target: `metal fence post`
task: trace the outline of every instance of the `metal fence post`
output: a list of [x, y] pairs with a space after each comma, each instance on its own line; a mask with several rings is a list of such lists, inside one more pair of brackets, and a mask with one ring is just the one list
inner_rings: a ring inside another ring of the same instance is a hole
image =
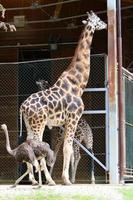
[[117, 92], [117, 45], [116, 40], [117, 42], [116, 33], [116, 0], [107, 0], [108, 20], [108, 65], [109, 93], [109, 180], [111, 184], [118, 184], [119, 182], [118, 163], [118, 111]]

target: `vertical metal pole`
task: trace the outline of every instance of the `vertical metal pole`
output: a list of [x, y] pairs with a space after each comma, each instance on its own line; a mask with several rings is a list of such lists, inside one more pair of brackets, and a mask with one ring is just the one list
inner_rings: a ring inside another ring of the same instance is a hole
[[124, 123], [125, 125], [124, 118], [124, 105], [123, 92], [123, 88], [122, 71], [122, 44], [121, 27], [121, 0], [117, 0], [117, 49], [118, 67], [118, 106], [119, 112], [118, 110], [119, 116], [119, 163], [120, 179], [120, 183], [122, 183], [124, 182], [124, 178], [125, 162], [125, 128]]
[[109, 95], [109, 180], [111, 184], [118, 184], [119, 182], [118, 163], [118, 111], [117, 92], [117, 46], [116, 23], [116, 0], [107, 0], [107, 4], [108, 22], [108, 71]]
[[105, 67], [104, 65], [105, 70], [105, 89], [106, 87], [105, 96], [105, 101], [106, 117], [105, 121], [106, 125], [106, 166], [109, 170], [109, 101], [108, 86], [108, 59], [107, 61], [108, 57], [106, 56], [104, 57], [105, 61]]

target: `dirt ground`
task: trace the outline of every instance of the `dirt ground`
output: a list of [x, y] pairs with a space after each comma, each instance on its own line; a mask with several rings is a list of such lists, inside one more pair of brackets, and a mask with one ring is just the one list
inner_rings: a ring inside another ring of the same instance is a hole
[[97, 184], [93, 185], [87, 184], [74, 184], [70, 186], [67, 186], [59, 184], [60, 185], [52, 186], [44, 185], [40, 188], [34, 187], [30, 185], [18, 185], [17, 187], [13, 188], [11, 188], [11, 185], [0, 185], [0, 200], [6, 196], [7, 197], [15, 196], [23, 194], [23, 195], [27, 195], [32, 194], [37, 190], [41, 190], [42, 191], [46, 194], [47, 193], [52, 193], [68, 195], [79, 195], [77, 194], [84, 195], [94, 195], [99, 198], [102, 196], [102, 197], [107, 198], [111, 197], [111, 200], [122, 200], [122, 196], [120, 192], [119, 193], [119, 189], [123, 187], [127, 187], [128, 186], [115, 185], [111, 185]]

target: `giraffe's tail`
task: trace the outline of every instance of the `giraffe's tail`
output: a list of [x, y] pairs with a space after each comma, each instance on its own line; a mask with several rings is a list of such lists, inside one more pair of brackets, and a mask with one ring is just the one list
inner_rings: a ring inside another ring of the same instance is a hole
[[19, 137], [22, 137], [22, 110], [20, 108], [20, 130]]

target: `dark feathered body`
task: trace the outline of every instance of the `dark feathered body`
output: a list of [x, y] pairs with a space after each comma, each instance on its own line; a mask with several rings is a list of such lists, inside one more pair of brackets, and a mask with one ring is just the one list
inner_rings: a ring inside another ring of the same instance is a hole
[[22, 162], [28, 162], [32, 164], [33, 164], [33, 163], [35, 160], [36, 159], [35, 154], [31, 146], [27, 145], [29, 144], [25, 142], [23, 143], [13, 150], [13, 155], [16, 160], [21, 163]]
[[15, 161], [22, 162], [27, 162], [33, 164], [35, 164], [34, 163], [36, 159], [40, 159], [46, 157], [47, 157], [47, 164], [51, 166], [53, 163], [54, 154], [52, 150], [50, 148], [49, 144], [45, 142], [35, 140], [31, 139], [26, 141], [21, 144], [16, 148], [12, 150], [10, 146], [9, 136], [8, 133], [7, 126], [4, 124], [1, 126], [5, 133], [6, 139], [6, 147], [9, 154], [13, 156], [17, 160]]
[[44, 142], [31, 139], [32, 140], [27, 140], [26, 143], [32, 148], [34, 152], [36, 157], [41, 159], [42, 157], [46, 157], [47, 166], [48, 164], [50, 167], [53, 162], [54, 158], [54, 154], [50, 147], [50, 145], [48, 143]]
[[[6, 148], [9, 154], [13, 156], [16, 160], [17, 161], [21, 163], [22, 162], [26, 162], [27, 166], [27, 170], [22, 176], [17, 179], [14, 185], [15, 187], [28, 173], [29, 175], [29, 177], [33, 185], [34, 185], [38, 184], [38, 182], [35, 180], [33, 172], [33, 166], [36, 168], [35, 172], [38, 172], [39, 179], [39, 183], [40, 186], [42, 185], [41, 174], [41, 170], [45, 170], [46, 176], [46, 177], [50, 178], [47, 176], [49, 175], [47, 170], [46, 169], [46, 165], [44, 157], [46, 156], [47, 158], [47, 163], [50, 167], [53, 163], [53, 152], [50, 148], [49, 144], [48, 143], [31, 140], [28, 140], [19, 145], [18, 147], [12, 150], [10, 144], [8, 130], [6, 124], [4, 124], [0, 126], [4, 131], [6, 139]], [[41, 159], [40, 166], [39, 165], [39, 161], [38, 163], [37, 159]], [[54, 182], [51, 184], [55, 184]]]

